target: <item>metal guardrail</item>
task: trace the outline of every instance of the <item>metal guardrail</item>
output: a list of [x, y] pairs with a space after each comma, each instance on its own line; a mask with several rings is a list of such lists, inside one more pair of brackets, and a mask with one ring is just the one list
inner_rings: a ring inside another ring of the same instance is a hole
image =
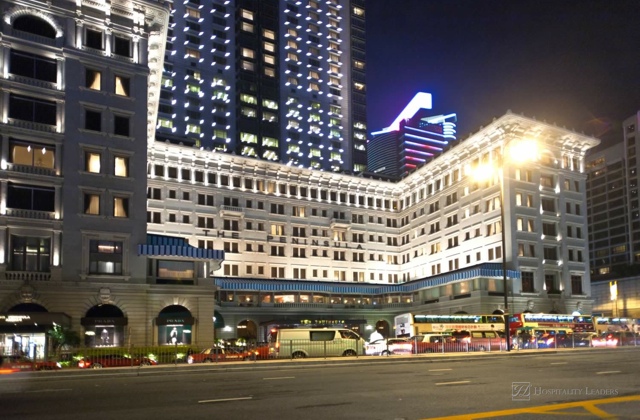
[[[189, 355], [195, 355], [216, 348], [224, 350], [211, 353], [212, 357], [201, 357], [191, 363], [220, 363], [228, 361], [255, 361], [279, 359], [348, 357], [358, 358], [367, 355], [369, 344], [358, 340], [343, 339], [337, 342], [301, 340], [287, 340], [280, 343], [280, 351], [276, 353], [274, 345], [267, 343], [238, 344], [234, 346], [210, 343], [204, 343], [189, 345], [170, 345], [142, 346], [130, 345], [123, 347], [88, 347], [66, 348], [57, 352], [49, 351], [46, 359], [38, 358], [33, 361], [46, 360], [60, 362], [63, 368], [78, 368], [80, 360], [91, 359], [99, 360], [117, 356], [126, 357], [128, 362], [123, 366], [145, 366], [151, 364], [168, 365], [189, 364]], [[408, 356], [436, 354], [486, 352], [506, 352], [506, 345], [504, 339], [488, 339], [478, 340], [464, 340], [432, 342], [421, 342], [416, 339], [397, 342], [387, 344], [383, 351], [377, 351], [375, 355], [403, 355]], [[576, 339], [543, 343], [538, 339], [527, 344], [516, 338], [510, 351], [556, 349], [640, 347], [640, 333], [631, 334], [623, 341], [604, 341], [602, 345], [593, 346], [590, 341], [585, 342]], [[11, 355], [11, 349], [3, 346], [0, 351], [4, 355]]]

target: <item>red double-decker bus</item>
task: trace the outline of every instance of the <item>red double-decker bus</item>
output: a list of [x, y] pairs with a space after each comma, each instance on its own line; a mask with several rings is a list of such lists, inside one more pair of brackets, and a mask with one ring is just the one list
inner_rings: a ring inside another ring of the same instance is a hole
[[569, 329], [573, 332], [595, 332], [594, 320], [592, 316], [586, 315], [556, 314], [532, 313], [518, 313], [510, 316], [510, 331], [513, 333], [520, 329], [534, 329], [538, 328], [551, 329]]
[[509, 325], [511, 335], [514, 339], [514, 344], [526, 348], [575, 347], [591, 345], [591, 339], [595, 332], [594, 320], [592, 316], [586, 315], [553, 314], [535, 313], [518, 313], [510, 316]]

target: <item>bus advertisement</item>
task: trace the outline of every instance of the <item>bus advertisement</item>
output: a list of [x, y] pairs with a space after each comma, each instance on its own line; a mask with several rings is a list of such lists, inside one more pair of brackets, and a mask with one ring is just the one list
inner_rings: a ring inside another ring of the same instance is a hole
[[430, 333], [439, 333], [459, 331], [488, 330], [504, 331], [505, 322], [503, 315], [479, 315], [459, 314], [447, 315], [417, 314], [407, 313], [396, 316], [394, 320], [394, 326], [396, 337], [408, 337]]
[[513, 335], [518, 329], [534, 329], [538, 328], [547, 329], [567, 329], [573, 332], [595, 332], [594, 322], [592, 316], [584, 315], [558, 314], [530, 313], [518, 313], [510, 316], [510, 331]]

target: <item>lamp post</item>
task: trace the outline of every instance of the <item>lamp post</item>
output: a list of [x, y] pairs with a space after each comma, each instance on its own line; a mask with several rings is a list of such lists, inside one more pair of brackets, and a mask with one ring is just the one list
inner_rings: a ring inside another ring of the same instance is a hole
[[509, 352], [511, 348], [510, 325], [509, 319], [508, 296], [508, 282], [507, 275], [506, 252], [506, 233], [505, 214], [504, 203], [505, 205], [504, 194], [505, 183], [504, 180], [504, 156], [501, 160], [500, 171], [500, 191], [499, 202], [500, 206], [501, 228], [502, 265], [504, 295], [504, 307], [503, 314], [504, 312], [505, 331], [506, 351]]
[[[507, 266], [507, 251], [506, 228], [505, 203], [505, 171], [507, 170], [506, 159], [507, 146], [512, 140], [506, 140], [502, 148], [502, 153], [499, 159], [497, 168], [500, 184], [499, 198], [501, 231], [502, 265], [504, 305], [504, 316], [506, 347], [506, 351], [509, 352], [511, 348], [511, 338], [509, 316], [508, 291]], [[517, 143], [516, 147], [510, 146], [510, 160], [521, 162], [535, 159], [537, 154], [537, 146], [535, 141], [520, 139]], [[476, 177], [486, 179], [493, 171], [486, 168], [476, 168], [477, 172]]]

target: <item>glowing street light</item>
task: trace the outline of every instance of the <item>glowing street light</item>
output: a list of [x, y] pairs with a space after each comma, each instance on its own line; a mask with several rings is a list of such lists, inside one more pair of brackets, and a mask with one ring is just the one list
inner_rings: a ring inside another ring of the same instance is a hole
[[506, 341], [506, 352], [510, 351], [511, 345], [508, 298], [507, 262], [506, 259], [506, 237], [504, 200], [505, 192], [505, 183], [504, 174], [507, 163], [522, 163], [537, 159], [537, 145], [535, 141], [523, 139], [505, 141], [502, 152], [496, 163], [492, 165], [486, 164], [480, 165], [473, 170], [473, 177], [476, 181], [481, 182], [487, 181], [493, 177], [496, 172], [498, 172], [500, 183], [500, 192], [499, 197], [501, 232], [502, 262], [504, 305], [505, 337]]

